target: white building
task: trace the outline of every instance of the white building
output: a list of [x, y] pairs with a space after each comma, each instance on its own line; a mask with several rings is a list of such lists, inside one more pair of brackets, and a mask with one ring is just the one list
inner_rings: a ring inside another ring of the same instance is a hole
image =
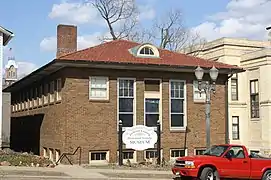
[[258, 152], [269, 155], [271, 154], [271, 74], [271, 42], [267, 41], [258, 41], [234, 38], [222, 38], [209, 42], [197, 50], [196, 46], [190, 54], [197, 55], [204, 58], [212, 60], [239, 66], [244, 68], [246, 72], [235, 74], [231, 77], [228, 83], [228, 97], [229, 113], [228, 132], [230, 143], [246, 145], [250, 151]]
[[[2, 117], [0, 121], [0, 135], [1, 133], [0, 140], [0, 148], [2, 148], [6, 146], [9, 146], [10, 136], [10, 98], [9, 94], [3, 94], [1, 90], [0, 97], [0, 117]], [[0, 26], [0, 64], [1, 76], [5, 73], [1, 72], [3, 71], [3, 53], [4, 45], [5, 47], [14, 36], [14, 34], [10, 31]], [[3, 77], [2, 77], [0, 79], [0, 87], [3, 87]], [[4, 105], [3, 103], [4, 100]], [[5, 112], [4, 114], [2, 113]]]

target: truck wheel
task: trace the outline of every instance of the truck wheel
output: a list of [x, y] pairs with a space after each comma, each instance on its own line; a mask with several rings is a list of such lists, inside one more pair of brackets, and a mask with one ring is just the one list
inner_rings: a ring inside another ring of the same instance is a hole
[[200, 176], [200, 180], [214, 180], [215, 178], [213, 169], [209, 167], [207, 167], [203, 169]]
[[271, 180], [271, 170], [267, 170], [264, 174], [262, 178], [262, 180]]

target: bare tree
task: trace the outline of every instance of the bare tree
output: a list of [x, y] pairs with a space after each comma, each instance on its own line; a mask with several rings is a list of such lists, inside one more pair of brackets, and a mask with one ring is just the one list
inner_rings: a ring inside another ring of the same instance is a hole
[[159, 44], [159, 47], [164, 49], [168, 49], [174, 51], [179, 51], [185, 47], [189, 46], [189, 48], [193, 46], [195, 42], [199, 42], [200, 38], [199, 34], [194, 34], [191, 30], [185, 27], [183, 21], [183, 16], [181, 10], [177, 9], [173, 10], [171, 10], [167, 12], [164, 18], [159, 19], [158, 18], [154, 24], [150, 34], [152, 35], [152, 41], [157, 42], [158, 40]]
[[193, 32], [189, 38], [189, 39], [185, 44], [179, 51], [180, 52], [191, 56], [195, 56], [195, 57], [199, 56], [204, 49], [205, 47], [206, 49], [206, 44], [207, 42], [205, 38], [201, 38], [199, 34], [197, 32]]
[[133, 31], [133, 29], [137, 24], [138, 11], [136, 6], [134, 0], [94, 0], [90, 2], [92, 3], [92, 5], [97, 9], [103, 19], [105, 20], [112, 38], [111, 39], [115, 40], [119, 39], [128, 38]]
[[159, 47], [164, 49], [168, 49], [174, 51], [180, 51], [184, 48], [186, 49], [194, 47], [195, 43], [198, 43], [201, 38], [197, 34], [193, 34], [189, 29], [184, 26], [183, 21], [183, 16], [182, 11], [178, 9], [172, 10], [166, 13], [164, 17], [158, 18], [155, 20], [151, 29], [146, 29], [139, 24], [138, 21], [139, 13], [136, 5], [135, 0], [91, 0], [92, 4], [98, 11], [107, 24], [110, 35], [110, 37], [102, 37], [102, 41], [122, 39], [126, 39], [142, 43], [145, 42], [150, 42], [157, 45]]

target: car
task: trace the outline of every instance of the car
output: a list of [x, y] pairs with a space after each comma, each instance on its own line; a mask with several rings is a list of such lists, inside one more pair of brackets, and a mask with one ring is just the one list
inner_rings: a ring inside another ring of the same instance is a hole
[[177, 158], [172, 168], [172, 172], [177, 178], [184, 179], [192, 179], [209, 180], [232, 179], [254, 179], [271, 180], [271, 159], [269, 158], [254, 154], [249, 155], [246, 147], [242, 145], [228, 144], [217, 144], [219, 145], [214, 145], [207, 149], [202, 155], [188, 156], [181, 157]]

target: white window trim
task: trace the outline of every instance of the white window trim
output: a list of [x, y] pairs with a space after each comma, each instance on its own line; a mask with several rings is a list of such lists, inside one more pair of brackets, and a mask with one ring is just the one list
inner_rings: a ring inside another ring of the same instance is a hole
[[[133, 153], [133, 159], [129, 159], [132, 164], [133, 163], [136, 163], [137, 161], [137, 152], [135, 149]], [[123, 163], [127, 163], [127, 161], [128, 159], [123, 159]], [[133, 151], [133, 150], [124, 150], [122, 151], [128, 152]], [[119, 156], [119, 151], [117, 151], [117, 156]]]
[[62, 99], [61, 89], [62, 85], [62, 79], [60, 78], [59, 77], [56, 81], [56, 88], [57, 86], [56, 91], [56, 101], [61, 101]]
[[203, 148], [195, 148], [194, 151], [194, 155], [196, 155], [196, 151], [199, 150], [204, 150], [205, 152], [206, 148], [202, 147]]
[[[187, 88], [186, 80], [170, 79], [169, 82], [169, 87], [168, 85], [169, 91], [169, 125], [170, 131], [184, 131], [186, 130], [187, 122], [187, 93], [186, 86]], [[184, 101], [183, 105], [184, 105], [183, 109], [184, 115], [183, 119], [184, 121], [184, 126], [182, 127], [171, 127], [171, 82], [184, 82]]]
[[57, 162], [59, 160], [60, 156], [60, 150], [59, 149], [55, 149], [55, 161]]
[[43, 104], [45, 105], [49, 103], [49, 84], [47, 83], [45, 83], [43, 89], [44, 87], [43, 100]]
[[[146, 151], [157, 151], [157, 148], [153, 148], [155, 149], [148, 149], [144, 150], [144, 159], [146, 159], [147, 161], [146, 155]], [[160, 151], [161, 157], [161, 161], [163, 157], [163, 149], [161, 149]], [[152, 161], [154, 159], [151, 158], [150, 160]]]
[[[198, 99], [195, 97], [196, 90], [195, 83], [199, 83], [197, 82], [199, 81], [195, 80], [193, 82], [193, 101], [196, 102], [200, 102], [204, 103], [206, 101], [206, 97], [205, 92], [204, 90], [201, 90], [201, 95], [202, 93], [203, 97]], [[205, 94], [205, 98], [204, 96]]]
[[[150, 99], [154, 98], [152, 99], [159, 99], [159, 117], [160, 125], [160, 129], [162, 132], [163, 117], [162, 110], [163, 112], [162, 103], [163, 105], [162, 100], [162, 79], [158, 78], [144, 78], [144, 83], [146, 79], [147, 80], [156, 80], [160, 81], [159, 88], [160, 92], [159, 90], [159, 97], [157, 97], [157, 94], [150, 92], [144, 92], [144, 125], [146, 125], [146, 121], [145, 110], [146, 109], [145, 104], [145, 100], [150, 98]], [[157, 126], [153, 129], [157, 130]]]
[[54, 150], [50, 148], [49, 149], [49, 159], [52, 161], [54, 161], [54, 154], [53, 156], [54, 153], [53, 152]]
[[47, 159], [48, 155], [48, 149], [44, 147], [43, 150], [43, 157], [46, 157]]
[[[110, 156], [109, 151], [97, 151], [99, 150], [95, 151], [89, 151], [89, 164], [108, 164], [109, 162], [109, 154]], [[91, 160], [91, 153], [104, 153], [105, 152], [106, 154], [106, 160]]]
[[[49, 104], [52, 103], [56, 102], [55, 101], [55, 87], [54, 89], [55, 85], [55, 81], [51, 81], [50, 83], [49, 90]], [[50, 88], [53, 86], [53, 89]], [[52, 92], [50, 91], [53, 90]]]
[[186, 148], [187, 149], [181, 148], [174, 148], [170, 149], [170, 160], [174, 160], [179, 157], [171, 157], [172, 151], [173, 150], [184, 150], [185, 152], [185, 156], [189, 155], [188, 154], [188, 149]]
[[[142, 45], [139, 49], [138, 47], [137, 54], [137, 56], [146, 57], [157, 57], [158, 58], [160, 56], [159, 51], [156, 47], [150, 44], [144, 44], [146, 45]], [[152, 50], [154, 54], [155, 55], [152, 55], [140, 54], [140, 52], [143, 48], [147, 47], [151, 49], [152, 49]]]
[[42, 102], [43, 98], [43, 87], [41, 84], [39, 87], [40, 94], [38, 96], [38, 106], [42, 106], [43, 104], [43, 100]]
[[[109, 100], [109, 77], [105, 76], [89, 76], [89, 87], [88, 85], [89, 89], [89, 100]], [[104, 98], [95, 97], [91, 97], [91, 79], [93, 78], [105, 78], [106, 80], [106, 97]]]
[[[133, 80], [134, 82], [134, 88], [133, 93], [134, 91], [134, 97], [133, 112], [133, 126], [137, 125], [136, 124], [136, 118], [137, 120], [136, 115], [136, 78], [126, 77], [120, 77], [118, 78], [117, 79], [117, 131], [119, 128], [118, 129], [119, 125], [119, 118], [118, 120], [119, 114], [119, 80]], [[126, 129], [126, 127], [123, 127], [123, 131], [127, 130]]]

